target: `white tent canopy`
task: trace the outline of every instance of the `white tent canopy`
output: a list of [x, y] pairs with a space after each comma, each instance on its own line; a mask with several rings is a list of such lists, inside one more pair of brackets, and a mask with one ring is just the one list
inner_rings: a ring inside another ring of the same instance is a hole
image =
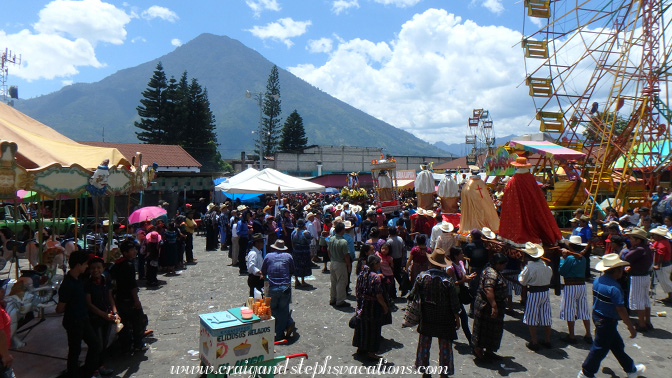
[[227, 181], [216, 186], [214, 190], [230, 193], [276, 193], [279, 187], [282, 192], [325, 192], [324, 186], [284, 174], [271, 168], [267, 168], [261, 171], [258, 171], [252, 168], [248, 169], [231, 178]]

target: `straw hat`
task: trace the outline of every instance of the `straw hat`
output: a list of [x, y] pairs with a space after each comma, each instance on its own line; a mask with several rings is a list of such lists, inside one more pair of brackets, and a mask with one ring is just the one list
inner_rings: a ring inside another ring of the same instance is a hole
[[362, 211], [362, 207], [358, 205], [353, 205], [349, 208], [352, 208], [350, 209], [356, 213], [358, 213]]
[[439, 227], [440, 228], [442, 232], [452, 232], [454, 229], [454, 225], [453, 227], [452, 223], [444, 221], [444, 222], [441, 223]]
[[275, 243], [270, 246], [273, 249], [277, 251], [284, 251], [288, 249], [285, 245], [284, 240], [280, 239], [279, 239], [275, 241]]
[[584, 221], [589, 222], [591, 218], [589, 216], [583, 215], [579, 218], [580, 221]]
[[488, 239], [494, 239], [496, 238], [496, 234], [489, 228], [487, 227], [483, 227], [483, 228], [481, 231], [484, 237], [485, 237]]
[[350, 229], [354, 227], [354, 223], [353, 225], [352, 222], [346, 220], [346, 221], [343, 222], [343, 223], [345, 227], [345, 229]]
[[316, 201], [314, 199], [310, 201], [309, 204], [312, 205], [316, 205]]
[[430, 210], [426, 210], [424, 213], [425, 216], [428, 217], [432, 218], [436, 216], [435, 215], [434, 211]]
[[211, 203], [207, 205], [207, 210], [210, 211], [213, 207], [217, 206], [213, 203]]
[[335, 209], [337, 210], [341, 210], [343, 209], [343, 205], [341, 204], [337, 204], [339, 205], [336, 205]]
[[314, 213], [310, 212], [306, 215], [306, 219], [311, 218], [309, 217], [314, 217], [315, 215]]
[[264, 235], [260, 233], [255, 233], [252, 237], [252, 241], [255, 242], [260, 240], [264, 240]]
[[344, 202], [343, 205], [343, 207], [349, 206], [348, 207], [350, 206], [349, 202]]
[[529, 242], [528, 241], [525, 245], [524, 252], [526, 253], [533, 258], [537, 258], [541, 257], [544, 253], [543, 247], [541, 245]]
[[303, 207], [304, 212], [305, 211], [307, 211], [311, 209], [311, 205], [309, 204]]
[[425, 210], [421, 208], [417, 208], [416, 211], [417, 215], [422, 216], [420, 215], [425, 215]]
[[449, 258], [447, 258], [446, 253], [443, 249], [437, 248], [428, 256], [428, 260], [433, 264], [437, 266], [444, 267], [451, 265], [451, 262]]
[[664, 226], [659, 226], [649, 231], [650, 234], [653, 234], [668, 238], [668, 229]]
[[239, 205], [237, 208], [238, 211], [243, 211], [248, 208], [246, 207], [248, 206], [243, 205]]
[[605, 271], [609, 269], [618, 267], [622, 266], [626, 266], [630, 265], [629, 262], [624, 261], [620, 259], [618, 254], [614, 253], [603, 255], [602, 260], [597, 263], [595, 269], [599, 271]]
[[607, 228], [611, 228], [613, 226], [618, 227], [618, 228], [621, 232], [623, 229], [618, 222], [614, 221], [611, 221], [603, 225]]
[[638, 227], [634, 227], [630, 232], [626, 232], [625, 235], [635, 237], [642, 239], [646, 241], [648, 240], [648, 233], [643, 229]]
[[512, 166], [522, 168], [528, 168], [532, 166], [530, 163], [529, 164], [526, 157], [519, 157], [513, 162], [509, 164]]
[[582, 243], [582, 239], [581, 236], [577, 235], [573, 235], [568, 238], [567, 243], [576, 245], [585, 246], [588, 244], [586, 243]]
[[571, 218], [569, 221], [570, 223], [579, 222], [579, 219], [575, 217]]

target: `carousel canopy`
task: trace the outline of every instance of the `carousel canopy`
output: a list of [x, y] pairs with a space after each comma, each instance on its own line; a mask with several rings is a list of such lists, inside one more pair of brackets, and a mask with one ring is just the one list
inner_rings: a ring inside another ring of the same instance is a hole
[[82, 145], [66, 137], [55, 130], [33, 119], [4, 103], [0, 103], [0, 140], [14, 142], [19, 146], [16, 158], [19, 165], [27, 169], [42, 167], [55, 163], [65, 166], [76, 164], [88, 169], [96, 168], [103, 160], [109, 159], [111, 166], [131, 164], [116, 148], [105, 148]]
[[509, 142], [509, 146], [518, 150], [528, 151], [534, 154], [538, 154], [545, 157], [564, 160], [578, 160], [584, 158], [586, 154], [546, 141], [515, 141], [513, 140]]
[[260, 171], [250, 168], [231, 178], [227, 182], [216, 185], [216, 190], [228, 193], [276, 193], [279, 189], [283, 192], [324, 192], [326, 187], [302, 179], [287, 175], [273, 169], [269, 168]]

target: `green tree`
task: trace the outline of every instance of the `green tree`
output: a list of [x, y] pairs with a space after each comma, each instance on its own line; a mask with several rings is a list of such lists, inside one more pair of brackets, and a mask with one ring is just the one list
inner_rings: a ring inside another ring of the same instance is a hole
[[278, 148], [281, 130], [280, 125], [280, 121], [281, 108], [279, 79], [277, 66], [274, 65], [272, 69], [267, 82], [266, 91], [263, 99], [262, 116], [262, 122], [261, 129], [255, 141], [255, 143], [258, 148], [255, 152], [259, 152], [263, 146], [262, 156], [271, 156], [276, 152]]
[[181, 95], [180, 107], [180, 121], [179, 144], [197, 160], [203, 165], [202, 169], [205, 171], [215, 171], [220, 169], [221, 156], [217, 150], [218, 144], [217, 142], [215, 116], [211, 113], [207, 89], [202, 88], [197, 79], [192, 79], [190, 84], [186, 86], [186, 71], [182, 77], [178, 86], [178, 91]]
[[618, 114], [601, 112], [595, 116], [591, 116], [591, 121], [584, 123], [585, 128], [582, 134], [586, 139], [588, 141], [600, 143], [603, 134], [599, 131], [606, 128], [603, 126], [598, 127], [595, 125], [601, 125], [606, 122], [611, 122], [613, 126], [612, 139], [621, 135], [628, 125], [628, 120]]
[[159, 61], [153, 75], [148, 83], [148, 87], [142, 94], [144, 98], [140, 100], [141, 105], [136, 108], [141, 119], [133, 124], [142, 131], [136, 132], [137, 138], [142, 142], [152, 144], [163, 144], [166, 140], [166, 136], [167, 130], [166, 121], [168, 110], [168, 82], [161, 63]]
[[217, 143], [215, 118], [210, 109], [207, 89], [202, 88], [197, 79], [192, 79], [190, 84], [185, 70], [178, 82], [173, 76], [168, 81], [160, 62], [153, 76], [149, 81], [147, 90], [143, 92], [144, 98], [140, 100], [141, 106], [137, 107], [141, 120], [134, 125], [144, 131], [136, 133], [141, 142], [156, 144], [176, 144], [181, 146], [201, 164], [204, 171], [218, 171], [225, 166], [217, 149]]
[[307, 138], [306, 136], [302, 118], [295, 109], [287, 118], [285, 123], [282, 129], [282, 133], [280, 143], [280, 151], [294, 151], [307, 147]]

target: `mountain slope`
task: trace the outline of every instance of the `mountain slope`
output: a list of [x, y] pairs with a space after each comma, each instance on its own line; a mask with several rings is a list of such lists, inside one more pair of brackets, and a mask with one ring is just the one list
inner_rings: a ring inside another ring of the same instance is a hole
[[[138, 119], [136, 107], [157, 64], [160, 60], [168, 77], [173, 76], [177, 79], [186, 70], [190, 79], [197, 78], [202, 86], [207, 88], [212, 110], [216, 118], [219, 149], [224, 157], [240, 156], [241, 150], [252, 151], [254, 136], [251, 132], [258, 129], [259, 110], [256, 100], [244, 97], [246, 89], [256, 93], [265, 91], [267, 79], [273, 64], [255, 51], [228, 37], [203, 34], [168, 54], [149, 62], [119, 71], [96, 83], [71, 85], [51, 94], [16, 102], [16, 108], [70, 137], [82, 141], [101, 141], [104, 132], [105, 141], [118, 142], [137, 142], [133, 121]], [[381, 146], [386, 153], [394, 154], [441, 156], [446, 155], [442, 150], [328, 95], [285, 70], [279, 69], [282, 116], [283, 121], [295, 108], [303, 119], [309, 144], [363, 146]]]

